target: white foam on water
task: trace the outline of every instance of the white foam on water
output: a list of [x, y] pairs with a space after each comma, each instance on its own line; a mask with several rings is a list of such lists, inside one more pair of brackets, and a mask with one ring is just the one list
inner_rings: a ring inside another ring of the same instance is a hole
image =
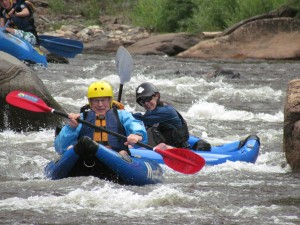
[[91, 190], [76, 189], [71, 191], [65, 195], [61, 196], [56, 196], [49, 194], [45, 196], [32, 196], [25, 198], [14, 197], [0, 200], [0, 207], [1, 211], [30, 210], [46, 213], [51, 212], [62, 213], [75, 212], [83, 210], [100, 213], [112, 213], [118, 216], [137, 217], [146, 216], [150, 213], [158, 214], [158, 211], [168, 211], [168, 208], [183, 202], [192, 202], [194, 198], [188, 194], [174, 188], [161, 185], [144, 195], [128, 190], [119, 186], [116, 189], [116, 185], [111, 183], [106, 183], [101, 187], [95, 187]]
[[7, 177], [19, 180], [20, 179], [29, 179], [44, 178], [44, 168], [49, 161], [46, 157], [49, 155], [48, 151], [54, 152], [54, 148], [52, 144], [54, 139], [54, 129], [45, 130], [47, 129], [36, 132], [27, 132], [19, 133], [11, 131], [5, 131], [0, 133], [0, 139], [3, 144], [2, 148], [0, 152], [1, 157], [0, 162], [0, 167], [1, 175]]
[[139, 75], [131, 78], [131, 84], [127, 84], [129, 85], [133, 85], [135, 89], [139, 84], [146, 81], [152, 83], [157, 87], [161, 94], [163, 99], [164, 94], [166, 94], [174, 96], [184, 96], [197, 97], [203, 88], [203, 87], [216, 88], [221, 87], [223, 83], [221, 82], [223, 81], [211, 82], [206, 80], [202, 78], [187, 76], [178, 77], [170, 79], [166, 77], [165, 79], [160, 77], [154, 76], [145, 78], [147, 77]]
[[252, 174], [258, 173], [271, 174], [282, 174], [289, 173], [291, 172], [291, 168], [287, 165], [283, 166], [284, 162], [284, 157], [281, 153], [277, 152], [271, 152], [273, 153], [268, 152], [268, 153], [261, 154], [259, 155], [257, 160], [254, 164], [252, 163], [242, 162], [238, 161], [234, 162], [228, 161], [222, 164], [211, 166], [206, 166], [200, 171], [203, 173], [207, 175], [208, 174], [213, 174], [217, 173], [230, 171], [240, 173], [246, 172], [250, 172]]
[[0, 140], [8, 141], [11, 143], [17, 144], [20, 143], [44, 143], [48, 141], [53, 141], [54, 137], [54, 130], [52, 129], [43, 129], [43, 130], [36, 132], [16, 132], [7, 130], [2, 132], [0, 132]]
[[82, 71], [85, 72], [97, 72], [95, 71], [99, 68], [97, 67], [101, 64], [93, 64], [93, 65], [85, 67], [82, 68]]
[[[232, 215], [237, 218], [248, 219], [254, 218], [256, 217], [260, 217], [263, 215], [275, 215], [268, 218], [268, 224], [272, 222], [272, 224], [282, 224], [287, 225], [296, 224], [292, 221], [296, 221], [300, 219], [299, 214], [297, 215], [291, 216], [286, 216], [282, 211], [282, 207], [278, 205], [273, 204], [269, 206], [259, 205], [253, 205], [249, 206], [235, 207], [231, 205], [222, 209], [226, 214]], [[289, 207], [291, 211], [298, 211], [292, 206]]]
[[119, 87], [120, 81], [120, 77], [117, 75], [114, 74], [110, 75], [102, 77], [101, 78], [96, 76], [91, 78], [82, 78], [70, 79], [66, 79], [65, 82], [74, 84], [76, 86], [75, 84], [80, 85], [82, 85], [86, 87], [87, 88], [91, 83], [102, 80], [103, 81], [109, 82], [112, 86], [114, 88], [115, 88]]
[[71, 105], [75, 107], [80, 108], [88, 103], [87, 98], [77, 99], [73, 99], [70, 97], [71, 98], [65, 97], [55, 97], [54, 99], [62, 105]]
[[282, 122], [283, 120], [283, 112], [279, 112], [274, 115], [263, 113], [257, 113], [257, 114], [250, 112], [242, 110], [232, 110], [228, 109], [224, 106], [216, 103], [206, 102], [201, 100], [195, 103], [190, 107], [185, 115], [192, 118], [196, 118], [202, 120], [211, 119], [215, 120], [236, 121], [246, 121], [251, 120], [271, 122]]
[[254, 85], [253, 86], [249, 86], [245, 89], [239, 89], [231, 85], [225, 84], [224, 83], [224, 87], [216, 88], [208, 92], [206, 96], [205, 97], [206, 100], [219, 98], [224, 99], [239, 100], [243, 102], [246, 102], [257, 101], [258, 98], [261, 101], [270, 101], [270, 100], [279, 102], [282, 95], [283, 94], [281, 90], [275, 90], [268, 86], [264, 86], [258, 87]]

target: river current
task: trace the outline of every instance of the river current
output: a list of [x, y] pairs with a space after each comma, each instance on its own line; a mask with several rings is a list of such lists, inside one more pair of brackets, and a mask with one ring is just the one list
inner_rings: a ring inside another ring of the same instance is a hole
[[[190, 132], [205, 139], [214, 145], [242, 139], [251, 134], [257, 134], [261, 141], [261, 149], [256, 163], [230, 162], [215, 166], [206, 166], [196, 175], [186, 175], [178, 173], [164, 166], [164, 182], [160, 184], [141, 186], [124, 186], [90, 177], [81, 177], [52, 181], [45, 178], [43, 171], [48, 162], [58, 158], [53, 146], [54, 130], [50, 129], [37, 132], [17, 133], [7, 130], [0, 133], [0, 224], [125, 224], [250, 224], [274, 224], [287, 225], [300, 224], [300, 174], [292, 173], [283, 153], [283, 113], [288, 83], [291, 79], [299, 78], [300, 65], [299, 61], [264, 61], [258, 60], [236, 61], [210, 61], [194, 59], [179, 59], [160, 56], [145, 56], [133, 55], [134, 67], [130, 82], [125, 83], [122, 98], [127, 110], [134, 112], [143, 110], [134, 102], [135, 88], [143, 81], [153, 82], [159, 89], [163, 99], [173, 104], [188, 122]], [[78, 112], [80, 107], [87, 103], [86, 94], [89, 83], [102, 79], [112, 83], [117, 96], [120, 80], [116, 71], [114, 54], [102, 55], [79, 55], [67, 64], [49, 64], [47, 70], [36, 68], [36, 72], [52, 95], [68, 112]], [[210, 78], [206, 75], [214, 71], [219, 67], [241, 73], [239, 79], [222, 76]]]

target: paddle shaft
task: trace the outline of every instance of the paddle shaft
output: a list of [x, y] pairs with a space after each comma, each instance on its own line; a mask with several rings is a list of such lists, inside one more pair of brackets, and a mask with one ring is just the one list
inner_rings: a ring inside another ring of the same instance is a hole
[[119, 89], [118, 98], [118, 102], [121, 102], [121, 98], [123, 90], [123, 86], [125, 85], [121, 84], [120, 83]]
[[[102, 131], [117, 137], [121, 138], [125, 140], [127, 140], [127, 137], [118, 133], [112, 131], [96, 125], [86, 121], [79, 118], [78, 117], [77, 122], [78, 122], [93, 128], [96, 130]], [[52, 113], [62, 116], [66, 118], [70, 118], [67, 116], [69, 115], [65, 113], [54, 109], [52, 109], [51, 112]], [[154, 148], [149, 145], [145, 144], [139, 141], [136, 144], [142, 147], [144, 147], [149, 149], [153, 149]]]

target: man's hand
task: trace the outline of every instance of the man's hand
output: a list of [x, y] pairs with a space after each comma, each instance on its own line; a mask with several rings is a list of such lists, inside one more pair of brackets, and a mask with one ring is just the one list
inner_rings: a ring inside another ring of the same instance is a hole
[[158, 144], [158, 145], [153, 148], [155, 149], [156, 148], [161, 150], [172, 149], [173, 147], [164, 143], [162, 143]]
[[127, 138], [127, 142], [123, 143], [126, 145], [133, 145], [137, 143], [137, 142], [142, 140], [142, 136], [134, 134], [130, 134]]
[[69, 119], [68, 125], [74, 128], [76, 128], [79, 124], [77, 121], [77, 120], [80, 116], [80, 114], [78, 114], [70, 113], [68, 116], [70, 120]]

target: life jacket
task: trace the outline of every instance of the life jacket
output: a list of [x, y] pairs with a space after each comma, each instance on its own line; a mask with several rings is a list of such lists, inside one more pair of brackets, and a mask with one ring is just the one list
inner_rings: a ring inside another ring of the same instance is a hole
[[[162, 142], [175, 147], [182, 148], [190, 148], [190, 146], [188, 142], [189, 137], [189, 133], [187, 124], [186, 122], [180, 113], [176, 110], [177, 113], [181, 121], [182, 125], [182, 127], [178, 127], [170, 124], [165, 123], [161, 123], [156, 126], [151, 127], [149, 131], [147, 130], [148, 135], [150, 141], [151, 137], [152, 135], [154, 139], [154, 143], [152, 143], [152, 145], [162, 143]], [[158, 107], [162, 107], [165, 103], [159, 102]]]
[[[82, 106], [80, 110], [80, 113], [82, 113], [84, 117], [85, 119], [87, 115], [87, 113], [90, 109], [90, 105], [89, 104], [85, 104], [87, 105]], [[117, 101], [113, 100], [112, 108], [120, 109], [122, 110], [124, 109], [124, 105], [121, 103]], [[58, 136], [62, 128], [62, 125], [58, 125], [55, 130], [55, 137]], [[120, 122], [120, 126], [119, 131], [121, 131], [122, 124]]]
[[[123, 126], [120, 121], [116, 107], [112, 107], [106, 114], [105, 116], [99, 117], [97, 118], [96, 114], [91, 110], [90, 111], [89, 106], [85, 106], [80, 109], [83, 114], [83, 119], [89, 122], [98, 126], [101, 126], [106, 129], [126, 136], [125, 128]], [[118, 152], [122, 150], [126, 151], [130, 154], [128, 146], [124, 145], [125, 140], [121, 138], [106, 133], [106, 132], [94, 130], [95, 129], [83, 124], [79, 134], [78, 139], [83, 136], [87, 136], [99, 143], [103, 145], [108, 146], [114, 150]], [[97, 121], [99, 121], [100, 124], [97, 124]]]

